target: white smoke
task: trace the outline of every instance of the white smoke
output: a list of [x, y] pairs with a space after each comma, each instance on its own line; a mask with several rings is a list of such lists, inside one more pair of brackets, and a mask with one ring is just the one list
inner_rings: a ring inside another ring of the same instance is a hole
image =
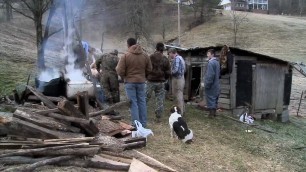
[[60, 73], [59, 72], [52, 69], [47, 69], [49, 70], [46, 70], [40, 73], [39, 78], [40, 81], [47, 82], [51, 81], [53, 79], [58, 78], [60, 77]]

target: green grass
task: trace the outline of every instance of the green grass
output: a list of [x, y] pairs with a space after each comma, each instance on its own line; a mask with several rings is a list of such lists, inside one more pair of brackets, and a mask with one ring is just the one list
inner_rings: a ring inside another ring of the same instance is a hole
[[12, 90], [18, 85], [22, 84], [26, 84], [28, 76], [33, 70], [34, 68], [34, 64], [29, 64], [24, 62], [20, 63], [13, 62], [6, 60], [1, 60], [0, 63], [0, 96], [3, 95], [8, 95], [12, 94]]
[[[184, 144], [175, 139], [171, 139], [167, 116], [162, 116], [162, 123], [154, 123], [153, 103], [149, 103], [149, 122], [148, 127], [154, 131], [154, 136], [149, 138], [147, 147], [142, 149], [143, 152], [180, 171], [303, 171], [306, 167], [306, 150], [298, 150], [293, 148], [301, 146], [306, 146], [306, 134], [305, 129], [292, 122], [287, 124], [277, 122], [268, 120], [262, 121], [256, 121], [256, 123], [267, 129], [272, 130], [277, 132], [277, 134], [273, 134], [253, 128], [247, 128], [254, 131], [251, 133], [245, 133], [246, 126], [239, 123], [220, 116], [214, 119], [207, 118], [206, 112], [201, 111], [191, 106], [187, 106], [187, 112], [184, 116], [190, 128], [194, 131], [195, 137], [195, 141], [190, 145]], [[169, 109], [173, 102], [167, 101], [166, 104], [165, 115], [168, 115]], [[306, 119], [298, 119], [302, 126], [306, 126]], [[290, 118], [293, 122], [297, 119], [294, 117]], [[226, 115], [227, 111], [222, 113]]]

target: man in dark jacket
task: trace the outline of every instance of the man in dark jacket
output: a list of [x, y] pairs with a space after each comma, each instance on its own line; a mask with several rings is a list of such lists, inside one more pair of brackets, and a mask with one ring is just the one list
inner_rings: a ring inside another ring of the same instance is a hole
[[207, 56], [209, 60], [207, 65], [205, 74], [204, 83], [205, 98], [206, 98], [207, 107], [209, 110], [209, 117], [217, 116], [216, 115], [217, 103], [218, 95], [219, 97], [220, 85], [219, 77], [220, 75], [220, 65], [218, 61], [215, 56], [215, 52], [213, 49], [209, 49], [207, 53]]
[[116, 68], [117, 74], [124, 80], [125, 86], [125, 90], [129, 99], [130, 99], [131, 103], [130, 109], [131, 109], [132, 122], [134, 123], [135, 120], [139, 121], [144, 127], [146, 127], [147, 121], [147, 117], [146, 94], [146, 90], [145, 85], [146, 77], [152, 69], [152, 65], [149, 56], [143, 52], [142, 47], [138, 45], [136, 39], [130, 37], [127, 41], [128, 50], [120, 59], [118, 64]]
[[169, 77], [171, 73], [171, 68], [170, 63], [167, 57], [163, 55], [164, 48], [164, 44], [162, 43], [157, 43], [156, 46], [156, 50], [151, 56], [150, 54], [150, 58], [152, 65], [152, 71], [148, 73], [147, 80], [148, 80], [147, 87], [147, 103], [150, 98], [154, 90], [156, 101], [156, 109], [155, 107], [156, 122], [160, 122], [160, 119], [164, 109], [165, 90], [164, 88], [165, 82]]

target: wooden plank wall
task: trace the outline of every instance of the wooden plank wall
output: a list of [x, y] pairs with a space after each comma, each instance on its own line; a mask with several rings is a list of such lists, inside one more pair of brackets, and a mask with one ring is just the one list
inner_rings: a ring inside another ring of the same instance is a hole
[[220, 93], [218, 101], [218, 104], [219, 108], [226, 109], [231, 109], [231, 105], [230, 92], [230, 75], [225, 75], [221, 77], [220, 82]]
[[253, 94], [255, 97], [253, 104], [254, 102], [254, 110], [259, 110], [274, 109], [278, 112], [276, 113], [280, 113], [282, 112], [283, 104], [284, 86], [285, 74], [287, 71], [287, 67], [274, 64], [257, 64], [255, 69], [256, 73], [255, 80], [255, 91]]

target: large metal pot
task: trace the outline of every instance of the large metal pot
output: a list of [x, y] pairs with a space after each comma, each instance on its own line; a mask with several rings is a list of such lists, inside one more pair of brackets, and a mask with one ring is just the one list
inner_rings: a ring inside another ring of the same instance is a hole
[[51, 80], [47, 82], [43, 81], [41, 81], [37, 78], [35, 78], [35, 83], [37, 90], [41, 92], [42, 93], [47, 96], [51, 96], [55, 97], [64, 96], [65, 94], [65, 89], [66, 85], [65, 81], [61, 76], [60, 78], [56, 78]]
[[74, 99], [76, 98], [76, 94], [79, 92], [87, 91], [88, 92], [88, 96], [90, 97], [94, 97], [94, 92], [93, 83], [89, 81], [83, 82], [69, 81], [68, 83], [67, 81], [66, 94], [68, 99]]

